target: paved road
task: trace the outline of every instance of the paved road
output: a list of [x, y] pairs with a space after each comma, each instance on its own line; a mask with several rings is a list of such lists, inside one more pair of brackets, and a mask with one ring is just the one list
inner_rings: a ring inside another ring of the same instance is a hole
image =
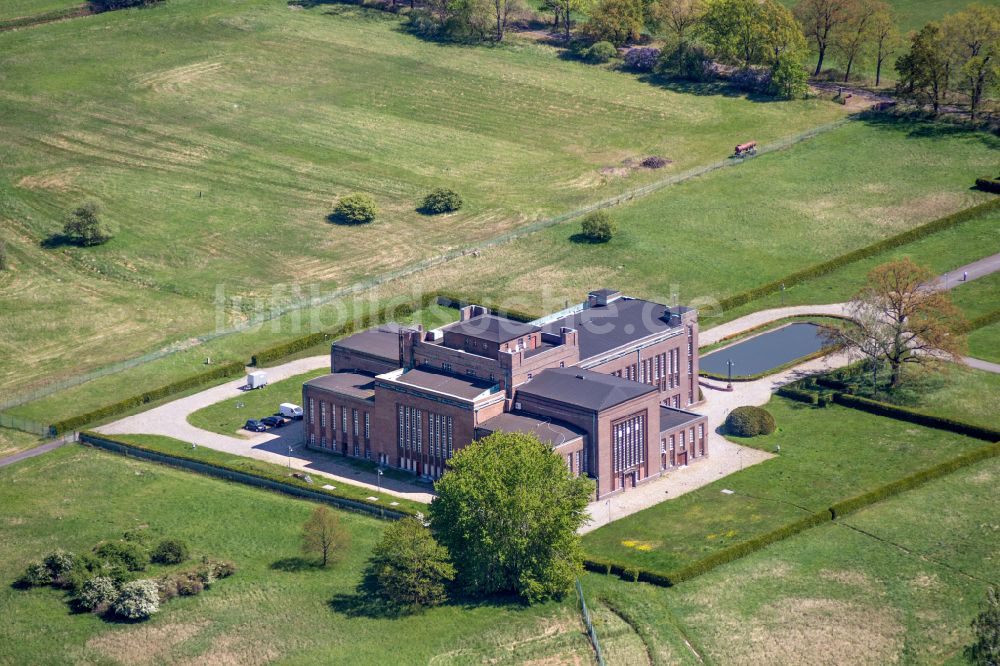
[[964, 357], [963, 361], [966, 365], [975, 369], [982, 370], [988, 372], [1000, 374], [1000, 364], [990, 362], [983, 360], [970, 357]]
[[25, 450], [0, 459], [0, 468], [40, 455], [61, 447], [73, 440], [67, 439], [65, 440], [54, 440], [30, 449]]

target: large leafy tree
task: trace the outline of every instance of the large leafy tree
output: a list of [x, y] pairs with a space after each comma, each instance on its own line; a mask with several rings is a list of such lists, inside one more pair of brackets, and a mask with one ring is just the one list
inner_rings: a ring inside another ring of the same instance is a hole
[[656, 0], [652, 8], [652, 16], [656, 24], [667, 30], [672, 36], [676, 44], [685, 44], [688, 40], [690, 34], [700, 21], [705, 8], [704, 0]]
[[807, 38], [815, 42], [818, 58], [814, 73], [815, 76], [820, 74], [827, 53], [838, 31], [852, 16], [856, 0], [801, 0], [794, 6], [794, 14]]
[[592, 8], [589, 19], [584, 28], [585, 33], [595, 41], [607, 41], [616, 46], [621, 46], [630, 41], [639, 40], [645, 21], [645, 7], [642, 0], [600, 0], [597, 5]]
[[910, 51], [897, 60], [896, 69], [901, 76], [896, 88], [899, 94], [913, 97], [920, 102], [931, 104], [935, 115], [939, 113], [941, 104], [947, 96], [952, 71], [952, 65], [940, 26], [934, 22], [923, 27], [919, 32], [911, 37]]
[[876, 76], [875, 83], [876, 87], [880, 85], [882, 68], [886, 61], [899, 50], [901, 40], [897, 24], [897, 20], [890, 6], [885, 3], [881, 3], [872, 20], [872, 38], [874, 42], [874, 53], [876, 68]]
[[497, 432], [473, 443], [456, 454], [451, 461], [451, 468], [436, 485], [438, 496], [430, 506], [431, 525], [437, 538], [447, 549], [456, 568], [458, 582], [471, 594], [484, 595], [514, 593], [532, 602], [561, 597], [570, 590], [574, 579], [581, 570], [581, 551], [577, 530], [586, 518], [585, 508], [593, 486], [588, 479], [571, 475], [561, 457], [531, 434]]
[[447, 599], [447, 584], [454, 579], [455, 571], [449, 560], [447, 550], [437, 542], [421, 521], [414, 518], [406, 518], [390, 524], [374, 549], [369, 565], [369, 574], [374, 580], [379, 596], [395, 606], [409, 610], [441, 604]]
[[114, 231], [106, 222], [101, 219], [99, 205], [93, 201], [87, 201], [76, 207], [68, 216], [63, 226], [63, 235], [69, 242], [84, 246], [91, 246], [105, 243], [113, 237]]
[[717, 55], [746, 67], [762, 64], [775, 65], [783, 54], [800, 49], [805, 45], [801, 30], [788, 10], [773, 0], [711, 0], [699, 24], [700, 32], [707, 43], [712, 46]]
[[984, 95], [1000, 81], [1000, 7], [994, 6], [973, 5], [960, 12], [945, 18], [942, 22], [945, 44], [954, 65], [956, 87], [969, 96], [971, 116], [974, 120]]
[[878, 266], [869, 273], [865, 285], [850, 302], [850, 315], [855, 325], [836, 329], [835, 335], [848, 351], [868, 360], [875, 367], [884, 363], [889, 365], [891, 386], [896, 389], [903, 380], [903, 366], [910, 364], [927, 365], [945, 359], [953, 359], [961, 354], [965, 344], [965, 321], [946, 293], [937, 288], [935, 275], [928, 269], [906, 258]]
[[845, 64], [844, 84], [849, 81], [852, 69], [858, 60], [869, 55], [874, 44], [873, 33], [875, 25], [875, 17], [880, 10], [879, 4], [871, 0], [858, 0], [854, 6], [854, 10], [851, 14], [841, 30], [836, 35], [834, 43]]

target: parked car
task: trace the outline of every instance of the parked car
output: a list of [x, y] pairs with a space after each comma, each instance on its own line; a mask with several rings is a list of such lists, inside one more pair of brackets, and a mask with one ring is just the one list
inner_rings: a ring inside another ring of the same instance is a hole
[[260, 423], [268, 427], [276, 428], [284, 426], [287, 420], [280, 416], [268, 416], [260, 419]]
[[267, 426], [259, 420], [255, 419], [250, 419], [245, 422], [243, 429], [248, 431], [255, 432], [262, 432], [266, 430]]
[[294, 420], [302, 420], [303, 416], [303, 411], [301, 407], [292, 403], [280, 403], [278, 416], [279, 415], [286, 418]]

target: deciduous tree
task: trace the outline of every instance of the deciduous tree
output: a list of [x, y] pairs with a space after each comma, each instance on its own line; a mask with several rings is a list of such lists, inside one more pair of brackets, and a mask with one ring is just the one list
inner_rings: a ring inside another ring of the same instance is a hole
[[973, 644], [966, 648], [965, 655], [969, 662], [975, 666], [1000, 666], [1000, 591], [993, 587], [987, 589], [986, 599], [983, 609], [972, 623], [975, 640]]
[[793, 12], [807, 38], [815, 42], [818, 58], [813, 76], [820, 74], [829, 47], [839, 28], [848, 21], [853, 12], [853, 6], [856, 0], [801, 0], [795, 6]]
[[717, 55], [740, 64], [744, 68], [760, 64], [775, 65], [782, 54], [803, 47], [805, 42], [801, 30], [788, 10], [773, 0], [711, 0], [699, 24], [699, 29], [706, 42], [713, 47]]
[[109, 225], [100, 218], [100, 209], [97, 203], [93, 201], [87, 201], [75, 208], [69, 215], [64, 224], [63, 235], [71, 243], [84, 246], [91, 246], [105, 243], [113, 237], [113, 231]]
[[940, 26], [935, 23], [929, 23], [912, 37], [909, 52], [898, 60], [895, 67], [901, 78], [897, 85], [897, 91], [901, 94], [911, 96], [921, 103], [930, 103], [936, 116], [939, 112], [941, 104], [947, 96], [951, 75], [952, 65]]
[[879, 6], [871, 0], [857, 0], [854, 4], [852, 11], [840, 30], [835, 34], [834, 43], [836, 49], [845, 62], [844, 84], [849, 81], [852, 69], [858, 59], [866, 56], [870, 52], [874, 42], [873, 38], [874, 18], [879, 10]]
[[692, 30], [700, 21], [705, 8], [705, 0], [657, 0], [652, 9], [652, 14], [655, 22], [672, 34], [676, 44], [686, 43]]
[[593, 485], [586, 477], [573, 477], [562, 458], [531, 434], [497, 432], [473, 443], [456, 454], [451, 461], [451, 468], [436, 485], [438, 496], [430, 506], [431, 524], [437, 538], [448, 550], [457, 572], [457, 579], [468, 592], [481, 595], [516, 593], [530, 602], [561, 597], [570, 590], [574, 579], [581, 570], [580, 540], [577, 530], [586, 518], [585, 508]]
[[350, 533], [341, 523], [339, 516], [328, 507], [320, 505], [315, 509], [303, 526], [302, 535], [302, 550], [304, 554], [318, 556], [324, 568], [343, 551], [347, 549], [350, 539]]
[[390, 524], [375, 547], [369, 565], [369, 572], [377, 586], [378, 594], [393, 605], [406, 609], [413, 609], [441, 604], [447, 599], [447, 585], [455, 578], [455, 570], [449, 559], [447, 550], [437, 542], [422, 522], [414, 518], [405, 518]]
[[890, 6], [884, 3], [880, 3], [880, 7], [873, 17], [872, 22], [872, 36], [874, 43], [874, 52], [876, 67], [876, 75], [875, 84], [877, 88], [880, 84], [882, 68], [886, 61], [897, 52], [901, 44], [901, 40], [897, 24], [897, 19]]
[[639, 40], [645, 19], [644, 6], [641, 0], [601, 0], [591, 11], [589, 19], [584, 28], [585, 33], [592, 39], [596, 41], [606, 41], [616, 46], [620, 46], [630, 41]]
[[996, 85], [1000, 76], [1000, 7], [995, 6], [973, 5], [962, 11], [947, 17], [941, 23], [947, 50], [954, 64], [954, 76], [956, 87], [969, 96], [971, 116], [973, 120], [985, 94]]
[[876, 363], [888, 363], [892, 388], [898, 387], [903, 379], [902, 371], [905, 364], [928, 364], [959, 356], [964, 348], [964, 318], [945, 293], [937, 288], [935, 275], [929, 270], [906, 258], [878, 266], [869, 273], [865, 285], [850, 302], [850, 314], [856, 325], [836, 329], [835, 336], [848, 350]]

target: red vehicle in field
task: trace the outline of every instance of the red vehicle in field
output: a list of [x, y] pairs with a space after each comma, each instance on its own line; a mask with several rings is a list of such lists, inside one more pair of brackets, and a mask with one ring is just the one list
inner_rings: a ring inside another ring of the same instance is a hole
[[757, 151], [757, 141], [751, 141], [749, 142], [740, 144], [735, 147], [734, 157], [744, 157], [748, 155], [755, 155]]

